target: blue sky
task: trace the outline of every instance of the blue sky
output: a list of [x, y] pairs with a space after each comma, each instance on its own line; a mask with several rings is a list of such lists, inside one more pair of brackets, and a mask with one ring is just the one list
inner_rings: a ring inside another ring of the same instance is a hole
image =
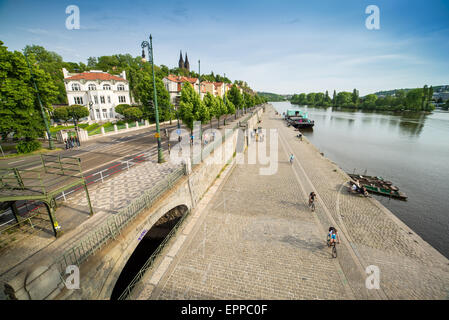
[[[0, 38], [10, 50], [21, 50], [28, 44], [36, 44], [58, 53], [67, 61], [86, 62], [88, 57], [120, 53], [141, 54], [140, 43], [152, 33], [156, 64], [164, 64], [170, 67], [177, 65], [180, 50], [187, 51], [191, 67], [197, 71], [200, 58], [202, 72], [224, 73], [232, 79], [245, 79], [254, 90], [281, 93], [315, 92], [327, 90], [350, 91], [357, 87], [362, 95], [379, 90], [430, 85], [449, 84], [449, 1], [379, 1], [375, 0], [307, 1], [172, 1], [168, 0], [124, 1], [48, 1], [0, 1]], [[77, 5], [80, 10], [80, 30], [67, 30], [65, 26], [67, 15], [64, 11], [68, 5]], [[365, 24], [367, 5], [377, 5], [380, 10], [380, 30], [367, 30]]]

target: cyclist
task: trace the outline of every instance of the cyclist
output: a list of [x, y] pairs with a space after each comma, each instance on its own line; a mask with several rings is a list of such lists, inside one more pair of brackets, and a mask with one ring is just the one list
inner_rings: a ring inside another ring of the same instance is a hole
[[313, 212], [315, 207], [314, 204], [314, 203], [316, 196], [316, 194], [312, 191], [309, 195], [309, 207], [313, 208], [312, 209]]
[[328, 229], [334, 228], [333, 229], [331, 234], [330, 232], [330, 246], [332, 246], [332, 244], [336, 242], [336, 243], [340, 243], [340, 238], [339, 240], [338, 232], [336, 228], [331, 227], [331, 228]]
[[294, 159], [294, 155], [292, 153], [290, 156], [289, 162], [290, 160], [290, 164], [292, 164]]

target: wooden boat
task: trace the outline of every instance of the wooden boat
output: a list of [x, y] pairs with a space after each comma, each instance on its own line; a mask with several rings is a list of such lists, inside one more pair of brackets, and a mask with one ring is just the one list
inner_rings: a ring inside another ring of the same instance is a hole
[[355, 174], [348, 174], [354, 181], [358, 180], [361, 185], [365, 186], [368, 192], [378, 194], [395, 198], [402, 200], [407, 200], [407, 195], [399, 190], [399, 188], [393, 185], [392, 182], [384, 180], [382, 177], [367, 176]]

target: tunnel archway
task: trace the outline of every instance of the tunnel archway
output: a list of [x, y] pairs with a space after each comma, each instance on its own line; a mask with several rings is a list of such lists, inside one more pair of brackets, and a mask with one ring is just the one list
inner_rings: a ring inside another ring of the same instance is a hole
[[183, 217], [188, 213], [188, 207], [184, 205], [180, 205], [166, 212], [151, 228], [140, 241], [134, 251], [129, 258], [117, 280], [111, 295], [111, 300], [117, 300], [141, 269], [145, 263], [159, 246], [179, 221]]

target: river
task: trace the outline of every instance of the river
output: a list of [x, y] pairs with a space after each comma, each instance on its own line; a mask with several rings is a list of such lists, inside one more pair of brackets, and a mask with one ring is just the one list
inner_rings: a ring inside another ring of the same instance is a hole
[[375, 196], [378, 200], [425, 240], [449, 259], [449, 112], [436, 110], [430, 114], [416, 113], [403, 113], [399, 114], [384, 112], [340, 111], [335, 110], [292, 105], [288, 102], [270, 102], [281, 114], [288, 109], [298, 108], [307, 112], [310, 119], [315, 120], [314, 130], [302, 130], [303, 134], [328, 158], [335, 162], [348, 173], [355, 172], [375, 176], [381, 176], [390, 181], [409, 196], [406, 202], [379, 196]]

